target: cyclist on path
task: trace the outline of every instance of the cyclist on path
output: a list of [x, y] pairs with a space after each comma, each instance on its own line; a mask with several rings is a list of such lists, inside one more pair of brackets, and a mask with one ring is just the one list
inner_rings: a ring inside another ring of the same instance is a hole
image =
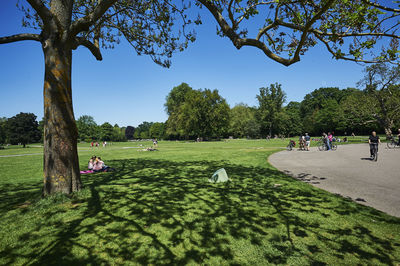
[[398, 144], [400, 147], [400, 127], [398, 130], [398, 136], [397, 134], [398, 138]]
[[368, 141], [370, 146], [370, 156], [372, 160], [374, 154], [374, 150], [376, 147], [376, 152], [378, 152], [378, 144], [380, 144], [380, 139], [377, 135], [375, 131], [373, 131], [371, 136], [370, 136]]

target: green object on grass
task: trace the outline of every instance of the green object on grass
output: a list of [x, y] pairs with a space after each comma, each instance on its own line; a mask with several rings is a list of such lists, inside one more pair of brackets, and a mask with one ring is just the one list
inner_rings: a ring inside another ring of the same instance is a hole
[[229, 181], [229, 178], [227, 174], [225, 169], [224, 168], [220, 168], [222, 169], [217, 170], [209, 180], [209, 182], [217, 183], [221, 182], [225, 182]]

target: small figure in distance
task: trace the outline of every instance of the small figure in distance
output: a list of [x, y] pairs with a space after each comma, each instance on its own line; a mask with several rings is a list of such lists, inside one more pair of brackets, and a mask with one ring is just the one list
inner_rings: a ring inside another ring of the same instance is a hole
[[330, 150], [330, 144], [328, 136], [325, 132], [322, 134], [323, 141], [326, 147], [326, 150]]
[[376, 148], [376, 154], [378, 151], [378, 146], [380, 143], [380, 139], [377, 135], [375, 131], [373, 131], [371, 136], [370, 136], [368, 141], [370, 146], [370, 158], [373, 159], [374, 159], [374, 152]]
[[305, 138], [306, 146], [306, 150], [309, 151], [310, 149], [310, 143], [311, 139], [309, 135], [307, 134], [309, 133], [305, 133]]
[[302, 133], [301, 134], [300, 132], [298, 141], [299, 145], [299, 149], [302, 150], [304, 149], [304, 137]]
[[158, 142], [156, 138], [154, 138], [153, 141], [153, 148], [157, 148], [158, 146]]
[[330, 132], [328, 132], [328, 137], [329, 149], [333, 148], [332, 147], [332, 143], [334, 139], [333, 136], [334, 135]]

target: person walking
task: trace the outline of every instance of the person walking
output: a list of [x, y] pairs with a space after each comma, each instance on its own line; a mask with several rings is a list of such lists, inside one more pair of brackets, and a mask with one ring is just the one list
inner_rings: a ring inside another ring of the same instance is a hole
[[330, 150], [331, 149], [330, 144], [330, 142], [327, 134], [325, 133], [323, 133], [323, 140], [326, 146], [326, 150]]
[[311, 139], [309, 135], [307, 134], [309, 133], [305, 133], [305, 138], [306, 146], [306, 150], [309, 151], [310, 147], [310, 143]]

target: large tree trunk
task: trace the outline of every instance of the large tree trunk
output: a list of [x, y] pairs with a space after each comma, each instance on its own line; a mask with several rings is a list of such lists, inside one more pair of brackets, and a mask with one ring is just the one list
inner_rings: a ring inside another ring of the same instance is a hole
[[77, 147], [77, 140], [78, 134], [73, 111], [71, 84], [71, 74], [72, 50], [64, 45], [58, 45], [48, 40], [46, 41], [43, 49], [45, 58], [44, 104], [44, 187], [43, 194], [47, 195], [59, 192], [68, 194], [80, 189], [81, 185]]

